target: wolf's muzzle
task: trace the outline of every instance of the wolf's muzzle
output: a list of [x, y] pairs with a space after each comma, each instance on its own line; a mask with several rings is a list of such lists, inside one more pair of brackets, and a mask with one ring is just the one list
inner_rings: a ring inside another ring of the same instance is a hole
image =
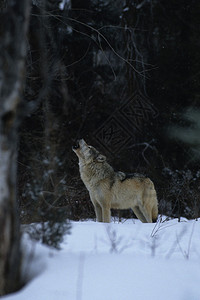
[[74, 150], [76, 150], [80, 148], [79, 141], [78, 139], [76, 143], [72, 148]]

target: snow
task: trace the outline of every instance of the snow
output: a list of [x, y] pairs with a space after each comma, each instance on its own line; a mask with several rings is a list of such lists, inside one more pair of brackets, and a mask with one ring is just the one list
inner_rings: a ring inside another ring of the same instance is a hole
[[60, 4], [59, 3], [59, 7], [62, 11], [65, 7], [65, 5], [71, 6], [71, 1], [69, 0], [62, 0]]
[[161, 300], [175, 299], [180, 300], [200, 300], [200, 221], [182, 219], [179, 223], [177, 219], [165, 221], [163, 217], [157, 224], [143, 224], [138, 220], [127, 220], [120, 223], [114, 220], [109, 224], [98, 223], [92, 221], [72, 222], [71, 235], [66, 235], [60, 251], [52, 249], [32, 241], [25, 234], [23, 240], [23, 247], [26, 254], [23, 269], [24, 275], [28, 280], [32, 278], [24, 288], [16, 293], [1, 298], [11, 300], [119, 300]]

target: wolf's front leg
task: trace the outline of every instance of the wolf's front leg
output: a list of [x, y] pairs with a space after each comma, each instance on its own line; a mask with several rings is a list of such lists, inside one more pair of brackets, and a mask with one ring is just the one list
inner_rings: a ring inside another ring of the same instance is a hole
[[94, 205], [95, 212], [97, 221], [99, 222], [103, 222], [102, 214], [102, 210], [101, 206], [97, 203], [93, 203]]
[[90, 198], [94, 207], [96, 218], [97, 221], [99, 222], [103, 222], [102, 211], [102, 209], [100, 205], [97, 201], [96, 199], [96, 195], [95, 194], [90, 192]]
[[106, 207], [104, 207], [102, 208], [103, 218], [103, 222], [106, 223], [110, 223], [110, 214], [111, 216], [110, 208]]

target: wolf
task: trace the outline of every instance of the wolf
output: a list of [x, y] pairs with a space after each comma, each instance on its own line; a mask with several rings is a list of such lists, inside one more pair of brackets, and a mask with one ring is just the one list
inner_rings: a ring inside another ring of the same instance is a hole
[[131, 208], [138, 219], [144, 223], [151, 223], [157, 221], [158, 211], [158, 204], [157, 197], [153, 182], [148, 178], [137, 173], [130, 176], [127, 176], [124, 172], [118, 171], [117, 173], [107, 161], [106, 157], [93, 147], [87, 144], [84, 139], [80, 139], [72, 149], [78, 157], [79, 161], [79, 169], [81, 178], [86, 187], [89, 192], [90, 198], [93, 204], [97, 220], [98, 221], [108, 223], [110, 222], [111, 209], [127, 209]]

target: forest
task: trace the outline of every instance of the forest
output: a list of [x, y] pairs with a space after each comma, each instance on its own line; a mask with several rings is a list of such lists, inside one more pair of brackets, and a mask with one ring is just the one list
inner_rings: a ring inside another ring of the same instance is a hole
[[[56, 245], [59, 241], [59, 236], [69, 227], [68, 220], [86, 220], [95, 218], [94, 210], [87, 191], [80, 178], [77, 158], [71, 148], [78, 139], [83, 138], [107, 157], [108, 162], [117, 170], [129, 173], [140, 173], [151, 178], [155, 185], [159, 204], [159, 213], [171, 217], [194, 219], [200, 216], [200, 175], [199, 166], [200, 94], [199, 85], [200, 79], [199, 66], [200, 62], [199, 17], [200, 3], [196, 0], [84, 0], [49, 0], [15, 1], [11, 2], [2, 0], [0, 4], [1, 23], [0, 32], [0, 89], [1, 93], [0, 116], [0, 172], [5, 172], [3, 165], [7, 158], [5, 150], [11, 146], [11, 160], [8, 164], [8, 186], [13, 188], [19, 210], [21, 224], [44, 222], [42, 235], [43, 241], [49, 243], [47, 221]], [[133, 211], [112, 211], [113, 216], [133, 218]], [[4, 190], [4, 178], [0, 183], [0, 190]], [[17, 93], [15, 98], [15, 89], [18, 83]], [[16, 171], [16, 183], [13, 175]], [[31, 235], [38, 236], [36, 231]]]
[[[102, 152], [115, 169], [130, 173], [138, 172], [149, 176], [155, 184], [158, 195], [160, 212], [169, 216], [185, 216], [192, 219], [199, 215], [199, 196], [198, 139], [192, 138], [198, 128], [199, 90], [199, 18], [198, 11], [200, 5], [198, 1], [88, 1], [33, 1], [28, 35], [26, 65], [26, 82], [24, 90], [24, 102], [33, 107], [30, 113], [26, 114], [20, 127], [20, 139], [18, 161], [18, 197], [20, 204], [22, 222], [29, 222], [45, 216], [46, 211], [76, 220], [93, 217], [94, 213], [88, 194], [80, 178], [77, 159], [71, 149], [77, 139], [82, 138]], [[132, 212], [124, 212], [127, 217], [131, 216]], [[191, 140], [185, 139], [185, 135], [191, 135]]]

